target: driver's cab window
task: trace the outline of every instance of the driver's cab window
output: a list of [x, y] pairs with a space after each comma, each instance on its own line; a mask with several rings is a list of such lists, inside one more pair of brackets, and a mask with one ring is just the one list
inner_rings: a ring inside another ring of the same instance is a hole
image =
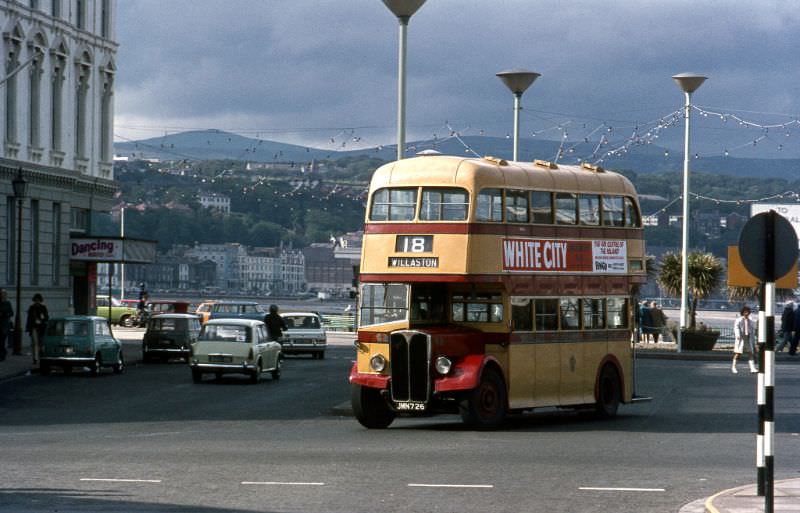
[[412, 288], [411, 301], [411, 321], [420, 324], [425, 324], [442, 323], [446, 322], [446, 296], [443, 286], [436, 287], [428, 285], [416, 285]]

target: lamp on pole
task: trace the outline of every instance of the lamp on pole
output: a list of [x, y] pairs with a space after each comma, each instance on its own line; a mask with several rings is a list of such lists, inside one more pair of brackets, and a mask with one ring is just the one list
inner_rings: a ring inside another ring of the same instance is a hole
[[22, 331], [21, 316], [20, 312], [21, 308], [21, 274], [22, 264], [21, 260], [22, 256], [22, 217], [23, 201], [27, 194], [28, 182], [22, 177], [22, 168], [18, 168], [18, 172], [17, 176], [12, 182], [13, 191], [18, 203], [17, 224], [17, 242], [16, 275], [16, 302], [14, 328], [13, 351], [13, 355], [20, 355], [22, 350]]
[[398, 102], [397, 125], [397, 160], [401, 160], [404, 156], [405, 140], [405, 81], [406, 47], [406, 36], [408, 23], [412, 15], [424, 4], [426, 0], [383, 0], [383, 2], [390, 11], [397, 17], [399, 24], [399, 47], [398, 70]]
[[678, 344], [677, 349], [680, 353], [682, 349], [683, 330], [688, 326], [687, 314], [688, 294], [688, 252], [689, 238], [688, 227], [689, 205], [689, 178], [691, 94], [701, 86], [707, 77], [691, 73], [682, 73], [672, 77], [685, 94], [685, 127], [684, 150], [683, 183], [683, 191], [682, 200], [683, 208], [682, 231], [682, 253], [681, 286], [680, 328], [678, 332]]
[[519, 130], [519, 117], [521, 96], [540, 75], [539, 73], [518, 69], [514, 69], [500, 72], [496, 74], [514, 95], [514, 128], [513, 151], [513, 160], [518, 162]]

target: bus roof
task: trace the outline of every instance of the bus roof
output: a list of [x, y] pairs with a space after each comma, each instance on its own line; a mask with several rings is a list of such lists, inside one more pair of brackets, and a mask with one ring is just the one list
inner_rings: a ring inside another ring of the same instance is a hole
[[479, 191], [484, 188], [495, 187], [606, 194], [614, 194], [636, 196], [636, 191], [631, 182], [624, 176], [595, 166], [554, 164], [542, 161], [528, 162], [517, 162], [489, 157], [473, 158], [437, 155], [416, 157], [387, 163], [374, 172], [370, 186], [370, 194], [380, 188], [424, 185], [431, 186], [460, 186], [472, 191]]

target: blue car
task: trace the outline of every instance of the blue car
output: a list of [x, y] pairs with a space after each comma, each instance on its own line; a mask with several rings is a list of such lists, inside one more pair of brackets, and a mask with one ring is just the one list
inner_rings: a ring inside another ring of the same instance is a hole
[[121, 342], [114, 337], [107, 319], [96, 316], [67, 316], [49, 320], [42, 343], [40, 359], [40, 371], [42, 375], [48, 375], [53, 367], [59, 367], [66, 373], [71, 373], [73, 367], [88, 367], [93, 375], [98, 375], [102, 367], [111, 367], [116, 374], [123, 372], [125, 363]]

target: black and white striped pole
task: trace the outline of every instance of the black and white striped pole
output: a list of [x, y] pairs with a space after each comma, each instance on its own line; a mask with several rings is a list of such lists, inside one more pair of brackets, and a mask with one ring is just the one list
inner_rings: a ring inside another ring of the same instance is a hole
[[[759, 349], [759, 364], [757, 396], [759, 423], [757, 438], [757, 493], [765, 497], [765, 513], [774, 513], [774, 436], [775, 430], [774, 411], [775, 361], [774, 347], [775, 343], [774, 316], [775, 281], [789, 272], [797, 262], [798, 250], [798, 241], [796, 232], [788, 221], [773, 210], [753, 216], [743, 227], [739, 240], [739, 250], [743, 264], [750, 273], [763, 283], [758, 333]], [[776, 251], [778, 240], [782, 251]]]

